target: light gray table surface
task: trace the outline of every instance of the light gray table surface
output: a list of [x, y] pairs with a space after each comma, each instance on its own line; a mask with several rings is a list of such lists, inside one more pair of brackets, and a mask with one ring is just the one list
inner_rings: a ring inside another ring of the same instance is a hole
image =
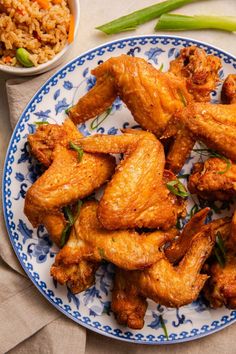
[[[81, 8], [81, 16], [78, 39], [69, 58], [73, 58], [81, 53], [96, 46], [106, 42], [131, 35], [154, 34], [155, 20], [139, 27], [136, 31], [107, 36], [95, 30], [95, 26], [132, 11], [161, 1], [154, 0], [80, 0]], [[236, 325], [232, 325], [224, 330], [211, 336], [193, 342], [176, 345], [158, 347], [154, 348], [134, 345], [123, 345], [119, 342], [111, 339], [107, 339], [95, 334], [88, 332], [88, 338], [86, 352], [91, 354], [108, 353], [143, 353], [145, 348], [145, 354], [156, 352], [159, 353], [193, 353], [236, 354], [236, 343], [234, 346], [234, 330], [236, 330]], [[220, 48], [236, 56], [236, 34], [221, 31], [205, 30], [199, 31], [163, 32], [159, 34], [174, 34], [207, 42]], [[203, 14], [236, 16], [236, 0], [203, 0], [188, 5], [173, 12], [184, 14]], [[9, 121], [9, 110], [6, 93], [5, 84], [6, 80], [13, 77], [0, 72], [0, 163], [1, 173], [2, 171], [5, 154], [12, 131]], [[227, 337], [227, 341], [223, 340]]]

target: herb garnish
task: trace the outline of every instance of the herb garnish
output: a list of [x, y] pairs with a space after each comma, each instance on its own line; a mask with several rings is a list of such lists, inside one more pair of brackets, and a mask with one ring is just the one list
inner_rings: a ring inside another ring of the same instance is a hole
[[82, 205], [82, 201], [80, 200], [78, 200], [77, 206], [77, 210], [75, 216], [75, 218], [70, 207], [68, 206], [64, 207], [63, 210], [66, 220], [66, 225], [62, 233], [61, 237], [61, 241], [60, 243], [61, 247], [63, 247], [67, 241], [71, 230], [71, 228], [74, 224], [78, 216]]
[[187, 101], [182, 91], [183, 90], [178, 89], [178, 91], [177, 91], [181, 101], [182, 102], [184, 107], [188, 106], [187, 105]]
[[70, 148], [76, 151], [77, 151], [78, 155], [78, 158], [79, 162], [80, 162], [83, 156], [84, 151], [83, 150], [80, 146], [77, 145], [70, 141], [69, 144]]
[[[224, 156], [210, 149], [193, 149], [193, 151], [202, 153], [201, 154], [201, 155], [209, 157], [215, 157], [220, 159], [226, 162], [226, 168], [222, 171], [218, 171], [217, 174], [224, 174], [231, 168], [232, 164], [230, 160]], [[208, 153], [209, 154], [204, 154], [204, 153]]]
[[69, 107], [65, 110], [65, 114], [68, 115], [69, 111], [70, 111], [71, 107]]
[[46, 121], [37, 121], [33, 123], [36, 125], [47, 125], [50, 123]]
[[167, 339], [168, 341], [169, 339], [167, 329], [164, 321], [162, 315], [159, 315], [160, 323], [163, 330], [164, 334]]
[[104, 249], [102, 248], [98, 248], [99, 253], [102, 259], [106, 258], [105, 257]]
[[216, 243], [214, 249], [214, 253], [218, 262], [222, 268], [225, 266], [226, 260], [226, 252], [224, 242], [222, 238], [221, 233], [218, 231], [216, 235]]
[[189, 196], [189, 194], [186, 190], [185, 186], [177, 179], [166, 183], [167, 188], [171, 191], [170, 192], [174, 194], [183, 198], [185, 198]]

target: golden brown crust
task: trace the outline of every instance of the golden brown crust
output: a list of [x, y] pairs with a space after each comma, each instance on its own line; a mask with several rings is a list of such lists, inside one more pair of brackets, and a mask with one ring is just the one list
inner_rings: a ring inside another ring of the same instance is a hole
[[195, 163], [192, 173], [189, 178], [188, 184], [188, 188], [191, 193], [199, 195], [202, 199], [213, 200], [230, 200], [236, 193], [236, 165], [232, 163], [226, 172], [227, 164], [224, 160], [218, 158], [209, 158], [203, 163]]
[[207, 273], [210, 276], [204, 287], [203, 291], [204, 295], [209, 302], [211, 307], [216, 308], [220, 307], [224, 305], [229, 308], [236, 309], [236, 256], [235, 245], [236, 239], [234, 231], [232, 226], [229, 221], [217, 229], [224, 243], [224, 248], [226, 253], [225, 260], [225, 265], [223, 266], [219, 263], [213, 254], [206, 267]]
[[169, 71], [178, 76], [186, 79], [186, 84], [188, 91], [192, 94], [195, 101], [200, 102], [205, 102], [210, 101], [210, 93], [215, 89], [217, 84], [219, 80], [218, 72], [221, 67], [221, 61], [218, 57], [211, 55], [207, 55], [204, 50], [195, 46], [190, 46], [180, 50], [179, 56], [174, 60], [170, 62], [170, 67]]
[[[92, 154], [84, 153], [80, 162], [76, 151], [68, 149], [68, 143], [73, 140], [77, 140], [82, 137], [70, 119], [67, 119], [62, 126], [56, 125], [48, 125], [40, 127], [35, 133], [29, 137], [32, 151], [37, 158], [44, 164], [49, 167], [27, 191], [25, 200], [24, 211], [30, 222], [35, 227], [41, 224], [45, 225], [53, 241], [60, 246], [60, 236], [66, 224], [61, 208], [89, 195], [107, 181], [113, 173], [115, 168], [115, 159], [110, 156], [102, 154]], [[49, 133], [49, 139], [45, 136]]]
[[191, 133], [193, 137], [202, 141], [209, 147], [217, 151], [221, 154], [235, 161], [236, 159], [236, 146], [235, 142], [236, 130], [236, 104], [224, 105], [220, 104], [200, 103], [193, 103], [184, 108], [178, 115], [178, 117], [181, 121]]
[[115, 315], [116, 319], [119, 324], [125, 325], [133, 329], [139, 329], [143, 328], [144, 324], [144, 318], [146, 311], [147, 307], [147, 303], [146, 298], [139, 294], [139, 289], [132, 283], [132, 279], [129, 272], [116, 268], [115, 274], [114, 285], [112, 293], [112, 297], [111, 308]]
[[104, 135], [85, 138], [78, 142], [85, 150], [101, 152], [125, 153], [125, 158], [118, 166], [114, 175], [108, 184], [100, 201], [98, 211], [98, 217], [103, 226], [110, 230], [140, 227], [168, 229], [176, 224], [177, 216], [183, 214], [185, 209], [185, 203], [181, 197], [181, 204], [178, 198], [169, 191], [164, 183], [163, 178], [165, 159], [163, 148], [160, 142], [150, 133], [141, 131], [129, 130], [122, 136], [110, 136]]
[[66, 244], [58, 254], [55, 261], [55, 265], [69, 265], [76, 264], [83, 260], [99, 262], [104, 259], [113, 263], [121, 268], [130, 270], [135, 269], [142, 269], [151, 265], [159, 259], [162, 255], [159, 250], [160, 247], [175, 236], [175, 232], [171, 230], [167, 232], [156, 231], [151, 233], [144, 233], [140, 234], [132, 229], [128, 230], [124, 230], [108, 231], [102, 226], [97, 217], [97, 213], [98, 203], [94, 201], [90, 201], [84, 203], [81, 209], [79, 217], [76, 221], [69, 238]]
[[52, 265], [50, 272], [51, 276], [56, 280], [62, 285], [66, 284], [74, 294], [81, 292], [85, 290], [94, 284], [95, 280], [95, 273], [98, 267], [99, 267], [99, 263], [86, 261], [87, 260], [83, 260], [75, 264], [67, 265], [62, 264], [56, 265]]
[[27, 138], [30, 147], [30, 151], [34, 157], [46, 167], [49, 167], [52, 162], [53, 158], [53, 152], [56, 145], [59, 144], [66, 147], [68, 146], [69, 141], [71, 141], [82, 138], [82, 134], [78, 131], [76, 127], [70, 119], [66, 119], [63, 125], [52, 124], [40, 125], [34, 134], [29, 134]]
[[[158, 136], [162, 134], [168, 121], [173, 115], [177, 111], [183, 107], [183, 102], [181, 96], [184, 96], [186, 101], [191, 101], [191, 96], [186, 89], [185, 82], [174, 75], [170, 73], [163, 73], [157, 70], [143, 59], [124, 55], [117, 57], [111, 58], [97, 67], [91, 72], [97, 77], [97, 83], [94, 88], [78, 101], [77, 105], [72, 108], [69, 113], [72, 120], [76, 123], [82, 122], [105, 110], [111, 104], [115, 86], [116, 96], [120, 97], [128, 107], [135, 119], [143, 128], [151, 131]], [[96, 99], [97, 95], [100, 98]], [[96, 104], [96, 109], [93, 108]]]
[[236, 74], [231, 74], [229, 75], [228, 75], [223, 84], [222, 89], [221, 96], [222, 102], [227, 104], [236, 103]]

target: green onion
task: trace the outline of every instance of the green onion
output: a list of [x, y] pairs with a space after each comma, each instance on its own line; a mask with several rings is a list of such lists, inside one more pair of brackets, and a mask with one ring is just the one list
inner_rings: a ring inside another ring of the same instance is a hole
[[[210, 149], [193, 149], [193, 151], [202, 153], [201, 154], [201, 155], [211, 157], [216, 157], [226, 162], [226, 168], [222, 171], [218, 171], [217, 174], [224, 174], [231, 168], [232, 164], [230, 160], [224, 156]], [[204, 154], [205, 151], [208, 154]]]
[[63, 210], [67, 223], [62, 233], [61, 237], [61, 241], [60, 243], [61, 247], [63, 247], [67, 241], [71, 230], [71, 228], [75, 222], [75, 221], [78, 216], [82, 205], [82, 201], [80, 200], [78, 200], [77, 207], [76, 215], [74, 218], [71, 208], [68, 206], [64, 207]]
[[191, 218], [200, 210], [197, 204], [196, 204], [191, 208], [190, 213], [190, 218]]
[[178, 14], [165, 14], [160, 17], [158, 22], [155, 27], [155, 30], [185, 30], [208, 29], [216, 29], [228, 31], [232, 32], [236, 30], [236, 17], [228, 16], [209, 16], [201, 15], [189, 16]]
[[104, 249], [102, 248], [98, 248], [99, 253], [102, 259], [106, 258], [105, 257]]
[[190, 175], [191, 174], [181, 174], [183, 175], [178, 175], [178, 179], [188, 179]]
[[178, 91], [177, 91], [181, 101], [182, 102], [184, 107], [188, 106], [187, 105], [187, 101], [184, 95], [183, 94], [183, 93], [179, 88]]
[[224, 242], [222, 238], [221, 233], [218, 231], [216, 235], [216, 243], [214, 249], [214, 253], [218, 262], [222, 268], [225, 266], [226, 260], [226, 252]]
[[69, 224], [67, 224], [64, 229], [61, 236], [60, 245], [62, 247], [64, 246], [68, 239], [71, 228], [71, 225]]
[[108, 117], [112, 110], [112, 106], [110, 107], [102, 114], [98, 116], [92, 121], [90, 126], [91, 130], [94, 130], [98, 128], [104, 120]]
[[197, 0], [169, 0], [144, 8], [129, 14], [97, 27], [95, 28], [107, 34], [113, 34], [125, 31], [133, 30], [137, 28], [137, 26], [159, 17], [163, 14], [178, 8], [186, 4], [196, 1]]
[[72, 142], [69, 142], [69, 144], [70, 148], [76, 151], [77, 151], [78, 155], [78, 159], [80, 162], [83, 156], [84, 151], [83, 150], [80, 146], [77, 145]]
[[46, 121], [45, 121], [37, 121], [33, 123], [36, 125], [46, 125], [50, 123]]
[[63, 210], [65, 215], [65, 216], [68, 221], [68, 223], [72, 226], [74, 223], [74, 217], [70, 207], [66, 206], [66, 208], [65, 206]]
[[16, 58], [21, 65], [25, 67], [33, 67], [34, 65], [35, 64], [31, 61], [30, 56], [31, 56], [29, 52], [24, 48], [18, 48], [16, 51]]
[[162, 72], [164, 67], [164, 64], [162, 63], [159, 69], [160, 72]]
[[167, 188], [171, 191], [170, 192], [174, 194], [183, 198], [185, 198], [189, 196], [189, 194], [186, 190], [185, 186], [177, 179], [166, 183]]
[[71, 107], [69, 107], [65, 110], [65, 114], [68, 115], [69, 111], [70, 111]]
[[167, 329], [164, 321], [162, 315], [159, 315], [160, 323], [163, 330], [164, 334], [168, 341], [168, 338], [169, 340]]

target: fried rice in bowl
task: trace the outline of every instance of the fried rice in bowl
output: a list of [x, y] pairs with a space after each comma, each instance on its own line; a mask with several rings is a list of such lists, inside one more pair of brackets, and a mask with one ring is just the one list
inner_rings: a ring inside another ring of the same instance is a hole
[[69, 51], [77, 36], [79, 20], [79, 0], [0, 0], [0, 70], [6, 72], [24, 76], [38, 74], [49, 70], [60, 64], [65, 56]]

